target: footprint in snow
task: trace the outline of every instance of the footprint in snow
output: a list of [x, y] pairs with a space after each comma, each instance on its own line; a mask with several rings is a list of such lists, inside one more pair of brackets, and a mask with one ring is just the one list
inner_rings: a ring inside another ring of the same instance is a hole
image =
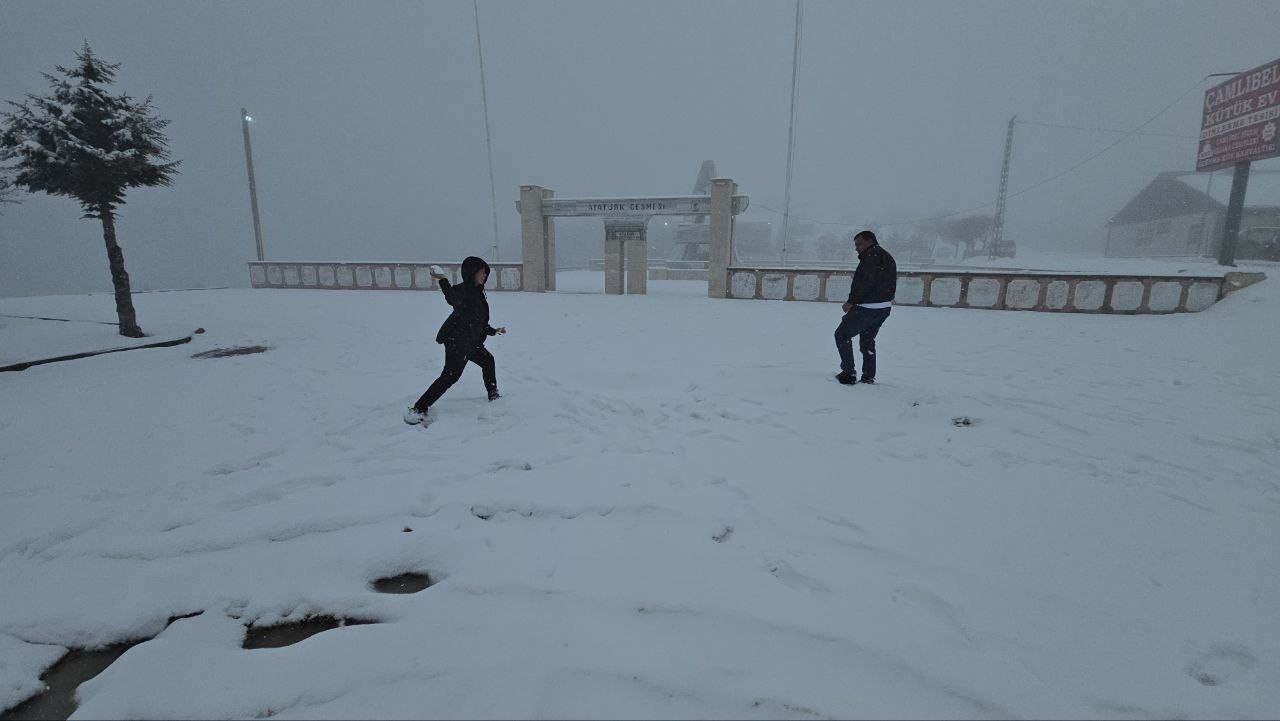
[[1215, 644], [1207, 651], [1201, 654], [1188, 665], [1187, 672], [1202, 685], [1212, 687], [1222, 685], [1236, 675], [1253, 669], [1257, 664], [1257, 658], [1248, 648], [1233, 644]]

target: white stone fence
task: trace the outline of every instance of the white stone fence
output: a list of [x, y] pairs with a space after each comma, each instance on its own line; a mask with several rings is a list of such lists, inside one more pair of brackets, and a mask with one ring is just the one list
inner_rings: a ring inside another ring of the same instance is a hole
[[[1229, 272], [1222, 275], [1181, 275], [1147, 276], [1086, 273], [979, 270], [966, 271], [900, 270], [895, 305], [1114, 314], [1154, 314], [1201, 311], [1229, 293], [1266, 278], [1262, 273]], [[430, 278], [430, 265], [439, 265], [454, 283], [461, 282], [461, 263], [261, 261], [248, 263], [253, 288], [343, 289], [354, 290], [434, 290], [439, 286]], [[853, 276], [852, 269], [833, 270], [734, 266], [727, 269], [727, 298], [841, 302], [847, 299]], [[492, 263], [488, 290], [524, 291], [524, 263]]]
[[[1200, 311], [1212, 305], [1228, 293], [1262, 279], [1262, 274], [1228, 273], [1223, 276], [1146, 276], [1014, 271], [899, 271], [895, 305], [1091, 313], [1148, 314]], [[848, 298], [853, 270], [786, 269], [753, 267], [729, 267], [727, 298], [843, 302]]]
[[[263, 261], [249, 263], [251, 286], [255, 288], [286, 288], [372, 290], [436, 290], [438, 286], [430, 275], [430, 265], [438, 265], [454, 284], [461, 281], [461, 263], [331, 262], [291, 262]], [[491, 271], [486, 290], [511, 291], [523, 290], [523, 263], [490, 263]]]

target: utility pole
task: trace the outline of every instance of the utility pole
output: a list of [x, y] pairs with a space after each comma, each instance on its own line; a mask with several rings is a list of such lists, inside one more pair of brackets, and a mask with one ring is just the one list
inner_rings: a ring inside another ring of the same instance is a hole
[[264, 258], [264, 251], [260, 223], [250, 136], [249, 124], [252, 120], [246, 109], [242, 107], [241, 112], [242, 127], [251, 202], [251, 207], [255, 238], [257, 260], [261, 262]]
[[794, 147], [797, 91], [798, 65], [800, 57], [800, 51], [802, 7], [802, 0], [796, 0], [796, 9], [790, 106], [784, 203], [781, 236], [782, 247], [781, 252], [781, 264], [785, 265], [789, 235], [789, 216], [791, 192], [793, 152]]
[[999, 188], [988, 253], [988, 259], [995, 259], [1002, 239], [1008, 183], [1016, 115], [1009, 120]]

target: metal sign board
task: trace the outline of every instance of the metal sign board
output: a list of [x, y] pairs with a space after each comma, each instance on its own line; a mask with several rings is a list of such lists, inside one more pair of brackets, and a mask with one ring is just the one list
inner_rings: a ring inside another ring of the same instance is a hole
[[1280, 122], [1280, 59], [1238, 75], [1210, 89], [1205, 93], [1196, 169], [1200, 171], [1214, 170], [1243, 162], [1273, 157], [1280, 154], [1277, 141], [1277, 126]]
[[[542, 215], [550, 217], [588, 217], [592, 216], [645, 218], [655, 215], [706, 215], [711, 213], [711, 196], [642, 197], [634, 198], [547, 198], [542, 201]], [[749, 203], [749, 196], [737, 195], [732, 197], [732, 214], [737, 215], [745, 211]], [[520, 208], [520, 201], [516, 201], [517, 212]]]

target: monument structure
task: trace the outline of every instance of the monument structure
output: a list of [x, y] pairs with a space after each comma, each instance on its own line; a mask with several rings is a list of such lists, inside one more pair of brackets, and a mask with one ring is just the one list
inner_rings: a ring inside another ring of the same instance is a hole
[[618, 198], [555, 198], [553, 190], [535, 185], [521, 185], [517, 209], [521, 217], [523, 264], [523, 291], [555, 291], [554, 217], [603, 217], [604, 224], [605, 294], [643, 294], [647, 292], [648, 264], [647, 223], [654, 215], [709, 216], [708, 252], [709, 297], [725, 297], [728, 292], [723, 279], [730, 263], [734, 216], [744, 212], [749, 202], [748, 196], [736, 195], [736, 184], [730, 179], [711, 179], [714, 165], [703, 165], [708, 175], [708, 193], [695, 195]]

